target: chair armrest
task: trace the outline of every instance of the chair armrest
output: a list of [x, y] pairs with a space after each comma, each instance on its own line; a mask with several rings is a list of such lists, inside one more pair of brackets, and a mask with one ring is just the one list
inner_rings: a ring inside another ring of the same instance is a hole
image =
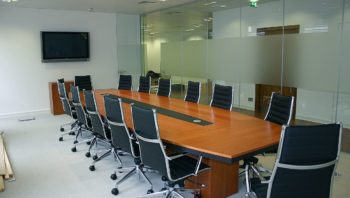
[[197, 176], [199, 170], [202, 160], [203, 157], [201, 156], [199, 156], [199, 159], [198, 159], [196, 167], [194, 172], [194, 176]]
[[180, 157], [184, 156], [184, 154], [177, 154], [179, 155], [167, 156], [168, 160], [173, 160]]

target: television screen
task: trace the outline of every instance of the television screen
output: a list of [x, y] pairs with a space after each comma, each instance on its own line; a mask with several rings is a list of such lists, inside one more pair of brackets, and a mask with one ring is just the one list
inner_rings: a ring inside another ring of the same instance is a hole
[[42, 62], [51, 62], [72, 61], [85, 61], [89, 60], [89, 32], [41, 32], [42, 52]]

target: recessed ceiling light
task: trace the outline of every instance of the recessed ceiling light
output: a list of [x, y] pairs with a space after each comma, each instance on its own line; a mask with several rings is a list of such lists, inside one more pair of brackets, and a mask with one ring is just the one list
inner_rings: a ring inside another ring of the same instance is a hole
[[194, 31], [194, 29], [192, 28], [185, 30], [187, 32]]
[[205, 6], [207, 6], [212, 5], [218, 3], [214, 1], [211, 2], [203, 4]]
[[218, 7], [223, 8], [228, 7], [226, 5], [222, 4], [215, 4], [210, 7]]
[[1, 1], [9, 3], [13, 2], [17, 2], [17, 0], [3, 0]]

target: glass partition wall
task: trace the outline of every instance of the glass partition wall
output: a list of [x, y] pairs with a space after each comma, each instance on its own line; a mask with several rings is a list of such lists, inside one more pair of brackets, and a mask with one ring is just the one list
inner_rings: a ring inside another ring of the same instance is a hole
[[276, 92], [296, 97], [294, 112], [294, 119], [298, 123], [326, 123], [338, 121], [343, 123], [346, 127], [350, 127], [350, 81], [348, 75], [350, 71], [349, 59], [350, 55], [350, 0], [259, 0], [256, 7], [247, 0], [223, 0], [209, 1], [205, 0], [163, 10], [142, 16], [141, 32], [142, 36], [144, 73], [151, 71], [159, 73], [162, 78], [171, 78], [173, 86], [172, 97], [183, 98], [185, 94], [186, 86], [189, 80], [202, 82], [202, 90], [201, 103], [207, 104], [211, 101], [212, 87], [215, 83], [234, 86], [234, 111], [240, 111], [263, 117], [267, 110], [271, 93]]

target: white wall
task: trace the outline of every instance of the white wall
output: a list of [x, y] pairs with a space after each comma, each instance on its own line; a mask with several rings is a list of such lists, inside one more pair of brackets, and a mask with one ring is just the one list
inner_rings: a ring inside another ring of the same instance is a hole
[[[20, 8], [0, 7], [0, 69], [1, 73], [0, 84], [0, 117], [8, 116], [12, 114], [36, 111], [49, 110], [49, 95], [48, 82], [54, 81], [58, 78], [63, 77], [67, 80], [73, 80], [75, 75], [83, 75], [90, 74], [92, 77], [93, 87], [97, 89], [104, 88], [116, 87], [117, 68], [116, 35], [116, 14], [80, 12], [76, 11], [64, 11]], [[85, 31], [90, 32], [90, 61], [86, 62], [44, 63], [41, 62], [40, 31]]]

